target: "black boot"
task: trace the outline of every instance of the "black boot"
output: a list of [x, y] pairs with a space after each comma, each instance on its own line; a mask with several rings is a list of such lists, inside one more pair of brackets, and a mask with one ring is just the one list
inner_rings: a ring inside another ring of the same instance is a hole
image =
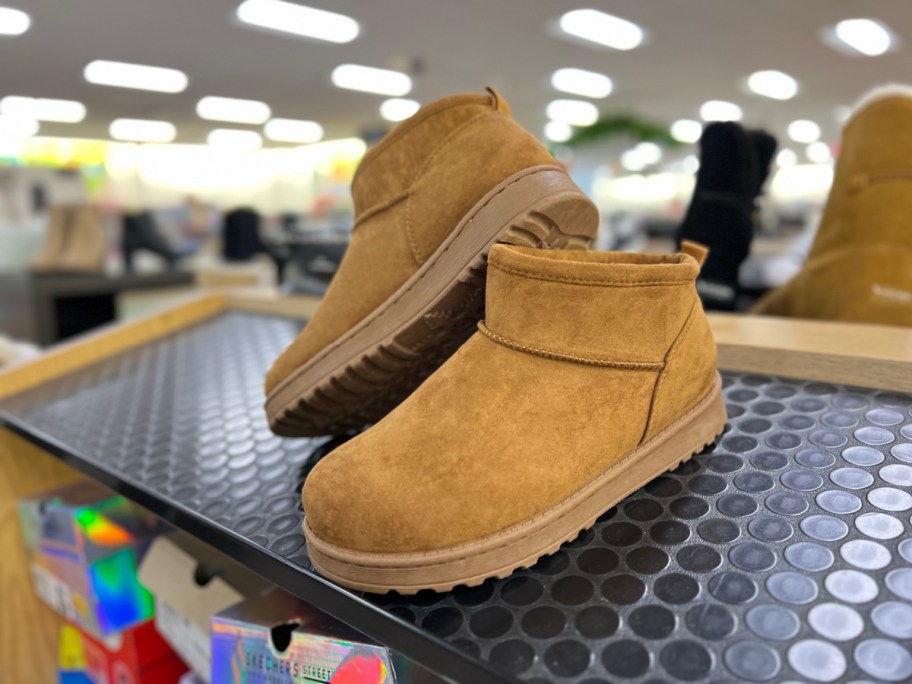
[[683, 222], [676, 232], [678, 247], [683, 240], [697, 241], [709, 248], [710, 252], [697, 281], [697, 288], [706, 310], [735, 310], [739, 296], [738, 271], [749, 252], [753, 234], [755, 203], [768, 174], [770, 161], [775, 148], [775, 139], [762, 132], [748, 132], [735, 122], [720, 122], [707, 125], [700, 140], [701, 156], [693, 197]]
[[130, 273], [134, 272], [134, 256], [137, 250], [150, 251], [164, 259], [169, 270], [174, 269], [179, 257], [178, 253], [173, 249], [159, 232], [154, 220], [149, 211], [131, 215], [124, 215], [122, 221], [122, 249], [126, 271]]

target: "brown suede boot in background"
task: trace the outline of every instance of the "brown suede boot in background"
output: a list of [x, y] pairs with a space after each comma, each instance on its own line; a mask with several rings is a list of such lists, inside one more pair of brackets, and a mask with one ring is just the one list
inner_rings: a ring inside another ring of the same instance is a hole
[[70, 208], [71, 216], [66, 249], [60, 261], [61, 270], [73, 272], [98, 273], [103, 270], [105, 257], [107, 249], [107, 241], [101, 225], [101, 218], [98, 208], [89, 205]]
[[47, 229], [41, 251], [29, 262], [29, 269], [36, 272], [53, 271], [61, 268], [62, 260], [68, 244], [69, 226], [69, 207], [55, 206], [49, 209]]
[[486, 316], [477, 334], [393, 412], [367, 431], [342, 445], [318, 463], [304, 483], [305, 532], [310, 560], [322, 574], [344, 585], [365, 591], [414, 593], [425, 588], [445, 591], [462, 584], [471, 586], [531, 565], [592, 525], [599, 515], [658, 475], [688, 459], [722, 433], [726, 418], [713, 338], [694, 285], [705, 250], [685, 242], [685, 254], [661, 255], [544, 250], [497, 245], [491, 249], [487, 279]]
[[805, 265], [790, 282], [767, 295], [757, 303], [752, 312], [769, 315], [912, 326], [912, 155], [912, 89], [888, 87], [871, 91], [845, 127], [833, 184], [819, 229]]
[[273, 431], [286, 436], [313, 436], [346, 431], [380, 419], [407, 396], [469, 337], [482, 314], [485, 255], [494, 242], [555, 248], [586, 247], [597, 231], [598, 211], [538, 140], [511, 119], [509, 107], [493, 90], [487, 95], [454, 95], [427, 106], [395, 128], [363, 158], [352, 183], [355, 214], [352, 241], [319, 309], [292, 345], [276, 360], [266, 379], [267, 412]]

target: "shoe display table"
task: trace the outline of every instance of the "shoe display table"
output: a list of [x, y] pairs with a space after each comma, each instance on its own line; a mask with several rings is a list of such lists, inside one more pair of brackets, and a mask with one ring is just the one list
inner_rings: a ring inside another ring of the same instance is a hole
[[281, 439], [270, 434], [263, 410], [262, 379], [271, 361], [294, 338], [300, 326], [281, 302], [218, 295], [66, 345], [35, 362], [0, 375], [0, 424], [237, 559], [264, 577], [445, 678], [460, 682], [735, 681], [910, 681], [912, 669], [912, 395], [912, 330], [729, 317], [713, 317], [729, 414], [729, 426], [717, 445], [654, 481], [601, 517], [593, 528], [528, 570], [446, 594], [423, 592], [414, 597], [358, 595], [330, 583], [312, 571], [301, 531], [300, 485], [314, 463], [343, 439]]

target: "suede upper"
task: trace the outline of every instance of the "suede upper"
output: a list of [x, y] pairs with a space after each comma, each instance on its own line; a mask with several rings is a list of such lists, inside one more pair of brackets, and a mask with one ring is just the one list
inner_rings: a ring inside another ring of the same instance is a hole
[[351, 243], [320, 307], [296, 341], [277, 360], [266, 377], [267, 394], [294, 371], [357, 324], [400, 288], [421, 266], [479, 200], [502, 181], [529, 167], [556, 164], [552, 156], [533, 136], [511, 120], [509, 106], [493, 91], [488, 95], [455, 95], [430, 104], [396, 127], [364, 157], [353, 179], [352, 194], [356, 211]]
[[795, 278], [760, 301], [753, 311], [763, 314], [912, 326], [912, 225], [909, 220], [912, 210], [912, 99], [897, 94], [871, 100], [850, 120], [843, 133], [843, 142], [826, 208], [807, 262]]
[[303, 500], [309, 526], [320, 539], [352, 550], [383, 553], [426, 552], [480, 539], [552, 508], [693, 407], [710, 391], [715, 375], [715, 347], [693, 284], [699, 267], [691, 256], [551, 251], [495, 245], [489, 255], [486, 317], [479, 332], [390, 415], [319, 462], [304, 484]]

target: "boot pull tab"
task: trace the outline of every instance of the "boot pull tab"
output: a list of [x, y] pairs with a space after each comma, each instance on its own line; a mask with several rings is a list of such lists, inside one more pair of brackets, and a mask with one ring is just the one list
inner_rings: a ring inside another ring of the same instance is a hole
[[492, 101], [492, 105], [495, 111], [503, 112], [506, 116], [511, 116], [511, 110], [509, 105], [497, 91], [489, 86], [486, 89], [490, 96]]
[[681, 245], [681, 252], [691, 257], [697, 261], [698, 265], [702, 267], [709, 253], [709, 249], [701, 244], [695, 242], [684, 240]]

